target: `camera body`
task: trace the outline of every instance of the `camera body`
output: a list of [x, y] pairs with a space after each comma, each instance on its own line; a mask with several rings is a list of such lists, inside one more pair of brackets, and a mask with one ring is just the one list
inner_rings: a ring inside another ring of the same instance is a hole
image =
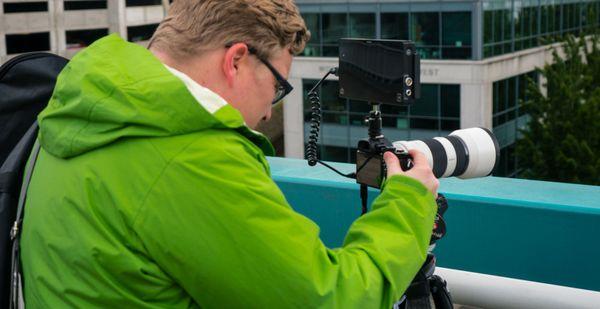
[[375, 188], [380, 188], [387, 173], [386, 165], [383, 159], [383, 154], [388, 151], [392, 151], [400, 160], [400, 164], [403, 170], [409, 169], [411, 165], [411, 158], [407, 151], [394, 148], [387, 139], [383, 138], [379, 141], [368, 142], [368, 140], [363, 140], [359, 141], [357, 152], [356, 163], [357, 168], [356, 177], [357, 182]]
[[357, 147], [356, 178], [357, 182], [361, 184], [376, 188], [380, 188], [387, 173], [386, 165], [383, 159], [383, 154], [389, 151], [393, 152], [398, 158], [403, 171], [409, 169], [412, 164], [410, 156], [407, 149], [397, 148], [381, 134], [381, 120], [380, 113], [378, 109], [379, 105], [373, 105], [374, 109], [370, 113], [366, 121], [369, 125], [369, 138], [360, 140]]

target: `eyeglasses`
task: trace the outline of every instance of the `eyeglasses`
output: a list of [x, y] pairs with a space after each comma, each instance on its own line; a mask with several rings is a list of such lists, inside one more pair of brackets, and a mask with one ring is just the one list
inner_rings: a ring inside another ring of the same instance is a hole
[[[257, 51], [255, 48], [248, 45], [248, 49], [249, 53], [256, 56], [271, 72], [274, 76], [276, 80], [275, 91], [275, 97], [271, 104], [275, 104], [280, 101], [294, 89], [289, 83], [272, 65], [269, 61], [258, 55]], [[228, 44], [224, 47], [229, 48], [234, 44]]]

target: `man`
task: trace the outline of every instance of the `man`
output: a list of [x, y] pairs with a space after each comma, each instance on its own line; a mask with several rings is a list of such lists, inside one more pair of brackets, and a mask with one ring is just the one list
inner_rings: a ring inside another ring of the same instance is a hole
[[384, 191], [372, 205], [372, 211], [359, 219], [350, 228], [343, 247], [329, 250], [322, 244], [316, 224], [293, 211], [270, 176], [266, 156], [274, 152], [266, 137], [252, 130], [261, 119], [269, 119], [271, 104], [291, 90], [286, 85], [293, 54], [299, 53], [310, 36], [292, 0], [176, 0], [152, 39], [149, 50], [127, 42], [114, 35], [103, 38], [75, 56], [59, 77], [53, 97], [39, 117], [41, 150], [30, 185], [21, 243], [26, 305], [32, 308], [131, 308], [246, 307], [269, 308], [293, 307], [388, 308], [399, 299], [425, 259], [435, 211], [434, 195], [438, 184], [422, 155], [414, 152], [415, 167], [404, 174], [395, 156], [387, 152], [385, 159], [389, 169]]

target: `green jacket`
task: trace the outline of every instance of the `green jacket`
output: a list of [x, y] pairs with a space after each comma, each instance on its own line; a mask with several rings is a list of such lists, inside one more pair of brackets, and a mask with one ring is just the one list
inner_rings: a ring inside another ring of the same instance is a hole
[[319, 238], [319, 228], [315, 223], [294, 211], [271, 178], [265, 155], [273, 155], [272, 147], [264, 136], [247, 128], [239, 112], [213, 93], [170, 70], [145, 49], [111, 34], [76, 55], [60, 75], [51, 101], [39, 117], [41, 149], [29, 189], [21, 243], [26, 305], [31, 308], [197, 308], [285, 308], [292, 307], [315, 308], [388, 308], [399, 299], [425, 258], [435, 211], [434, 198], [419, 182], [403, 176], [388, 178], [385, 189], [372, 206], [373, 210], [353, 223], [341, 248], [327, 249]]

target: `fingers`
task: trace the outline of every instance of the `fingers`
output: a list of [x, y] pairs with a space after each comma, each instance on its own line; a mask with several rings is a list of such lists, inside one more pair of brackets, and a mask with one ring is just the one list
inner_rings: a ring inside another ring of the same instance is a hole
[[415, 149], [410, 149], [408, 152], [412, 158], [413, 163], [416, 167], [417, 166], [425, 164], [429, 165], [427, 157], [420, 151]]
[[439, 181], [434, 175], [429, 165], [427, 157], [422, 152], [412, 149], [414, 150], [409, 150], [409, 154], [412, 158], [414, 166], [412, 168], [405, 172], [401, 169], [400, 162], [397, 156], [392, 152], [385, 152], [383, 158], [387, 167], [387, 177], [398, 174], [405, 175], [420, 181], [428, 190], [432, 192], [434, 196], [437, 196], [437, 190], [439, 186]]
[[387, 169], [387, 176], [388, 178], [393, 175], [398, 174], [402, 174], [403, 172], [400, 166], [400, 164], [399, 160], [395, 154], [389, 151], [384, 153], [384, 159]]
[[409, 154], [411, 155], [412, 159], [414, 165], [412, 169], [407, 172], [406, 171], [406, 175], [414, 178], [420, 181], [437, 197], [437, 190], [439, 186], [439, 181], [434, 175], [428, 161], [427, 157], [421, 152], [415, 149], [410, 149]]

